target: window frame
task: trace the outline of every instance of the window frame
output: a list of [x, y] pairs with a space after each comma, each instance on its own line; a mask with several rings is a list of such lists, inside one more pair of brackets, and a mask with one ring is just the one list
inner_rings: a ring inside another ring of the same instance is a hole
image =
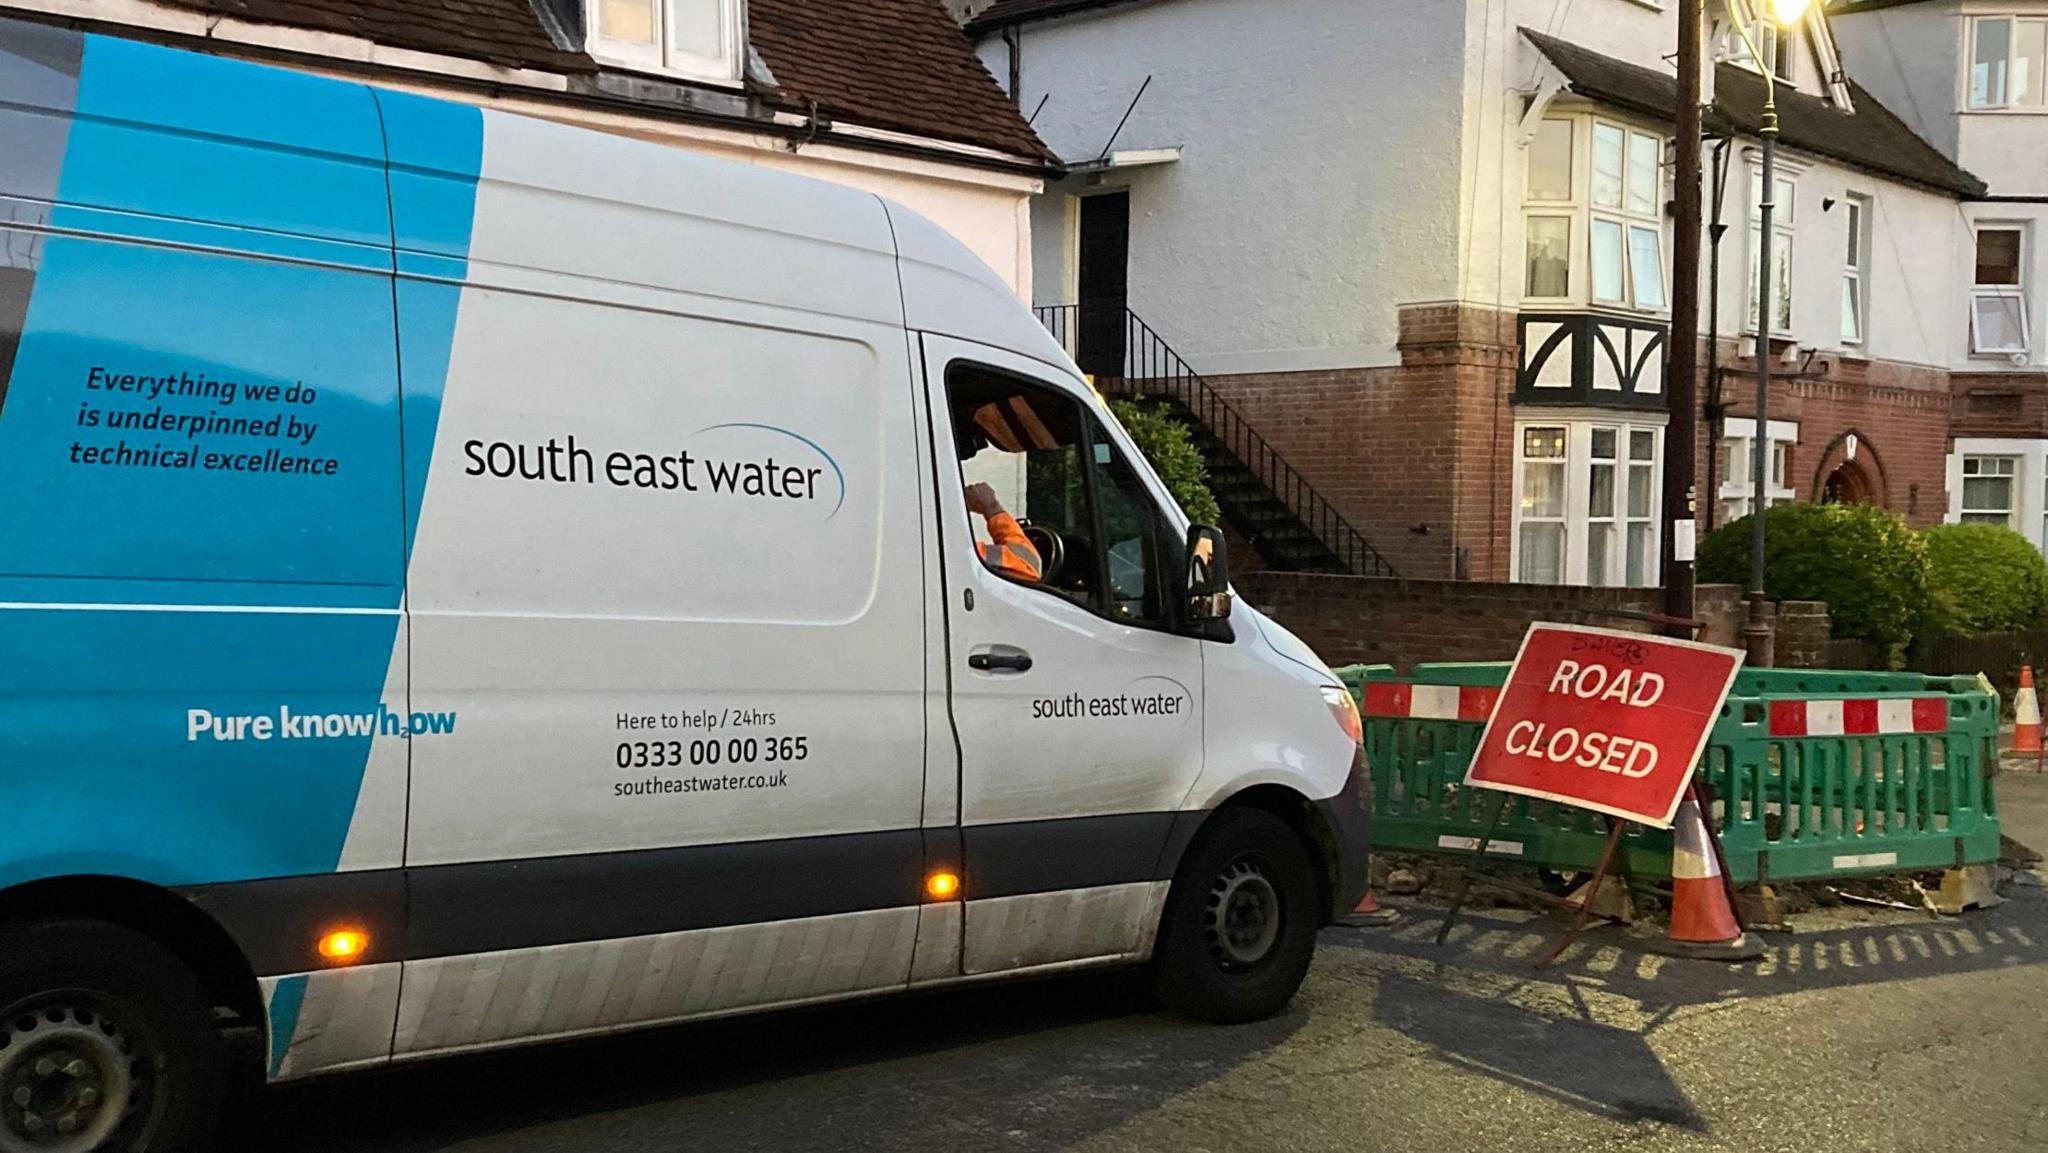
[[[604, 0], [585, 0], [586, 51], [599, 62], [631, 70], [721, 86], [736, 87], [742, 84], [747, 36], [747, 0], [648, 0], [653, 26], [652, 43], [606, 36], [602, 24]], [[679, 50], [670, 34], [674, 6], [684, 3], [715, 4], [720, 17], [721, 56], [715, 59]]]
[[[1957, 523], [1997, 523], [2013, 529], [2019, 514], [2024, 473], [2020, 454], [1994, 452], [1961, 453], [1960, 474], [1962, 478], [1957, 497]], [[2005, 481], [2006, 502], [2003, 510], [1994, 510], [1987, 506], [1973, 509], [1967, 504], [1969, 479], [1993, 479]], [[1971, 472], [1971, 465], [1995, 460], [2010, 465], [2010, 470], [2000, 473]], [[1991, 516], [2000, 517], [1996, 522], [1986, 519]]]
[[[1959, 111], [1966, 114], [1988, 113], [2030, 115], [2048, 114], [2048, 16], [2010, 12], [1968, 14], [1960, 80]], [[1977, 100], [1976, 70], [1982, 29], [1989, 24], [2005, 24], [2006, 43], [1999, 76], [1999, 94], [1997, 100], [1988, 99], [1981, 103]], [[2043, 76], [2028, 78], [2030, 99], [2013, 100], [2013, 78], [2020, 45], [2020, 30], [2023, 25], [2041, 26], [2043, 38]]]
[[[1143, 459], [1134, 446], [1125, 446], [1109, 431], [1115, 419], [1074, 390], [1040, 376], [969, 357], [957, 357], [946, 362], [943, 379], [945, 425], [934, 424], [934, 432], [944, 431], [941, 447], [952, 449], [955, 375], [967, 371], [1012, 382], [1025, 389], [1054, 396], [1075, 408], [1082, 435], [1077, 449], [1083, 468], [1083, 483], [1089, 505], [1089, 526], [1098, 544], [1106, 536], [1099, 490], [1098, 465], [1094, 460], [1095, 445], [1105, 445], [1129, 470], [1146, 498], [1158, 534], [1157, 570], [1152, 576], [1161, 600], [1162, 618], [1157, 621], [1133, 620], [1113, 615], [1108, 548], [1094, 548], [1096, 592], [1085, 602], [1059, 589], [1011, 577], [990, 564], [979, 554], [970, 513], [964, 561], [989, 577], [1010, 586], [1050, 597], [1102, 621], [1133, 629], [1204, 638], [1207, 633], [1186, 617], [1187, 605], [1175, 594], [1167, 578], [1184, 563], [1184, 539], [1177, 523], [1146, 470], [1132, 463]], [[956, 450], [954, 454], [954, 479], [963, 491], [969, 482]]]
[[[1509, 572], [1514, 583], [1601, 587], [1652, 587], [1661, 581], [1662, 497], [1665, 423], [1622, 414], [1574, 409], [1516, 420], [1514, 432], [1515, 455], [1512, 475]], [[1562, 468], [1564, 487], [1561, 513], [1552, 517], [1525, 514], [1526, 468], [1531, 463], [1554, 464]], [[1559, 571], [1555, 582], [1524, 576], [1524, 534], [1530, 525], [1559, 525]], [[1591, 511], [1592, 476], [1595, 467], [1613, 467], [1613, 506], [1609, 515], [1594, 517]], [[1541, 429], [1562, 429], [1565, 449], [1562, 458], [1530, 457], [1527, 453], [1529, 432]], [[1628, 503], [1630, 470], [1643, 468], [1649, 477], [1647, 512], [1631, 515]], [[1595, 525], [1611, 530], [1606, 573], [1591, 573], [1590, 551]], [[1634, 532], [1646, 532], [1640, 585], [1628, 585], [1629, 540]], [[1595, 430], [1615, 433], [1615, 457], [1595, 459], [1591, 454]], [[1632, 455], [1632, 433], [1651, 433], [1651, 455], [1641, 459]]]
[[[1969, 313], [1970, 353], [1974, 357], [2007, 358], [2031, 353], [2031, 315], [2028, 294], [2028, 263], [2032, 255], [2030, 231], [2023, 221], [1972, 221], [1972, 272]], [[2015, 280], [2013, 284], [1985, 283], [1977, 280], [1977, 253], [1986, 232], [2010, 232], [2016, 235]], [[1979, 305], [1986, 300], [2012, 301], [2017, 304], [2020, 340], [2017, 346], [1988, 347], [1983, 338]]]
[[[1715, 497], [1718, 524], [1726, 524], [1749, 514], [1754, 493], [1750, 470], [1752, 458], [1748, 454], [1755, 451], [1755, 419], [1750, 417], [1724, 417], [1721, 440], [1723, 472]], [[1765, 495], [1767, 507], [1797, 501], [1797, 491], [1791, 482], [1792, 450], [1798, 443], [1800, 426], [1796, 421], [1769, 420], [1766, 427], [1765, 438], [1772, 455]], [[1738, 445], [1743, 446], [1742, 468], [1737, 473], [1732, 457]]]
[[1839, 335], [1844, 346], [1861, 346], [1867, 343], [1869, 327], [1869, 265], [1874, 197], [1866, 193], [1846, 192], [1843, 199], [1850, 234], [1842, 276], [1845, 292], [1853, 285], [1854, 299], [1853, 316], [1855, 331], [1853, 335], [1845, 330]]
[[[1784, 192], [1780, 198], [1774, 189], [1772, 255], [1774, 269], [1782, 261], [1786, 275], [1782, 293], [1774, 282], [1771, 334], [1773, 338], [1791, 338], [1800, 315], [1796, 305], [1797, 266], [1795, 255], [1798, 187], [1803, 170], [1786, 168], [1781, 158], [1773, 180]], [[1761, 200], [1762, 176], [1760, 158], [1752, 158], [1749, 171], [1749, 210], [1747, 224], [1750, 241], [1746, 261], [1750, 275], [1744, 307], [1744, 332], [1753, 336], [1759, 332], [1761, 230]]]
[[[1538, 135], [1530, 135], [1523, 168], [1522, 300], [1543, 307], [1570, 305], [1666, 318], [1670, 311], [1669, 241], [1664, 209], [1669, 195], [1665, 166], [1670, 140], [1654, 127], [1646, 128], [1584, 110], [1543, 117], [1543, 124], [1569, 124], [1571, 195], [1568, 199], [1532, 196], [1530, 179]], [[1536, 295], [1531, 243], [1538, 221], [1565, 220], [1567, 263], [1563, 295]], [[1599, 204], [1594, 192], [1598, 145], [1604, 132], [1619, 133], [1620, 150], [1615, 202]], [[1610, 237], [1616, 246], [1611, 270], [1598, 256], [1603, 238]], [[1603, 292], [1601, 273], [1612, 271], [1618, 292]], [[1648, 173], [1647, 208], [1642, 208], [1641, 174]], [[1653, 271], [1655, 284], [1646, 287], [1644, 273]], [[1651, 155], [1646, 168], [1641, 158], [1645, 151]], [[1655, 270], [1645, 268], [1645, 254]]]

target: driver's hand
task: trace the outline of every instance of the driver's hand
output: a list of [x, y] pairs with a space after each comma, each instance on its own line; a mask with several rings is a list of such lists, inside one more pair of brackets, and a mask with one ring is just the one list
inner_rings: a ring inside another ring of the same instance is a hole
[[1004, 509], [991, 486], [986, 483], [975, 483], [967, 486], [964, 493], [966, 506], [971, 512], [987, 517], [1002, 513]]

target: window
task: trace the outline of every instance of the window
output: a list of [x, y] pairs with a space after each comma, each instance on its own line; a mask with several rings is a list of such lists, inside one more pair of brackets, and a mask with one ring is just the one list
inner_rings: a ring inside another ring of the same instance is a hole
[[1665, 304], [1661, 251], [1662, 233], [1660, 185], [1663, 139], [1596, 120], [1593, 127], [1592, 194], [1592, 286], [1594, 302], [1616, 304], [1647, 310], [1661, 310]]
[[[1793, 319], [1792, 270], [1793, 266], [1793, 232], [1796, 204], [1796, 182], [1783, 176], [1775, 176], [1772, 206], [1772, 300], [1771, 333], [1782, 336], [1790, 333]], [[1750, 289], [1749, 324], [1755, 330], [1760, 299], [1758, 273], [1762, 244], [1761, 214], [1763, 185], [1760, 168], [1753, 168], [1751, 174], [1749, 280]]]
[[603, 61], [631, 68], [674, 73], [712, 82], [734, 83], [739, 80], [743, 38], [741, 0], [591, 0], [589, 52]]
[[1968, 82], [1968, 106], [1974, 110], [2038, 108], [2044, 105], [2044, 64], [2048, 64], [2048, 20], [2007, 16], [1978, 17], [1971, 20], [1972, 44]]
[[1656, 583], [1659, 558], [1659, 524], [1661, 428], [1606, 421], [1556, 421], [1524, 424], [1518, 428], [1513, 570], [1517, 580], [1529, 583], [1645, 586]]
[[1662, 249], [1664, 235], [1662, 173], [1664, 138], [1598, 120], [1555, 118], [1543, 120], [1530, 142], [1525, 187], [1525, 297], [1545, 300], [1588, 299], [1593, 303], [1654, 312], [1669, 308]]
[[1959, 519], [1964, 523], [1982, 523], [2013, 527], [2018, 458], [2013, 456], [1965, 456], [1962, 463], [1963, 485]]
[[[1772, 75], [1779, 80], [1790, 84], [1795, 78], [1794, 67], [1798, 53], [1800, 38], [1797, 28], [1781, 33], [1775, 24], [1763, 20], [1752, 33], [1765, 58], [1772, 62]], [[1729, 61], [1759, 74], [1763, 71], [1750, 51], [1748, 42], [1737, 29], [1731, 27], [1726, 30], [1722, 56]]]
[[[1727, 418], [1723, 426], [1723, 466], [1718, 492], [1720, 516], [1719, 523], [1728, 523], [1749, 514], [1753, 506], [1752, 452], [1755, 438], [1755, 420], [1746, 418]], [[1791, 446], [1797, 442], [1798, 426], [1796, 422], [1769, 421], [1768, 436], [1771, 454], [1766, 482], [1766, 502], [1770, 507], [1792, 501], [1795, 495], [1789, 483]]]
[[2029, 348], [2028, 312], [2023, 280], [2024, 234], [2018, 226], [1981, 226], [1976, 233], [1975, 268], [1971, 307], [1971, 352], [1979, 354], [2002, 354], [2025, 353]]
[[1867, 313], [1865, 269], [1868, 257], [1869, 198], [1851, 194], [1844, 200], [1846, 241], [1842, 287], [1840, 333], [1843, 344], [1859, 344], [1863, 342]]
[[1627, 504], [1627, 548], [1625, 580], [1630, 587], [1641, 587], [1653, 584], [1658, 561], [1656, 542], [1657, 447], [1658, 433], [1649, 430], [1636, 429], [1629, 432], [1629, 454]]
[[1560, 426], [1535, 426], [1522, 429], [1521, 493], [1518, 506], [1519, 581], [1532, 583], [1563, 584], [1567, 463], [1567, 428]]
[[[1166, 523], [1146, 486], [1102, 427], [1078, 400], [1051, 388], [1025, 383], [1009, 376], [971, 368], [955, 368], [947, 379], [963, 485], [987, 484], [1001, 509], [975, 517], [975, 550], [985, 566], [1005, 578], [1064, 597], [1099, 614], [1124, 623], [1155, 626], [1169, 623], [1163, 575], [1167, 570]], [[1004, 512], [1014, 517], [1037, 557], [1038, 579], [1029, 581], [1005, 565], [991, 525]]]

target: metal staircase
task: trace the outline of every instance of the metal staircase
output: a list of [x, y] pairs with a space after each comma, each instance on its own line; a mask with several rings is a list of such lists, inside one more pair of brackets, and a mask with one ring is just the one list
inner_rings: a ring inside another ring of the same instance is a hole
[[[1190, 429], [1192, 441], [1207, 464], [1208, 483], [1229, 526], [1250, 543], [1272, 570], [1396, 576], [1388, 560], [1249, 425], [1248, 421], [1138, 316], [1119, 307], [1122, 329], [1100, 311], [1086, 319], [1089, 350], [1097, 387], [1107, 396], [1153, 400]], [[1083, 309], [1078, 305], [1037, 306], [1037, 316], [1069, 352], [1080, 359]]]

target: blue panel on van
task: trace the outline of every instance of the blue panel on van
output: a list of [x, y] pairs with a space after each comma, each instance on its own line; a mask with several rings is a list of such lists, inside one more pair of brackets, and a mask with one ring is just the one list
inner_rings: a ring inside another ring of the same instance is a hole
[[[0, 411], [0, 603], [0, 701], [0, 799], [37, 817], [0, 842], [0, 887], [41, 876], [98, 872], [178, 885], [331, 872], [341, 860], [373, 740], [403, 740], [382, 699], [397, 629], [404, 562], [426, 471], [460, 290], [456, 283], [413, 286], [402, 326], [393, 311], [391, 228], [379, 107], [367, 88], [98, 37], [85, 37], [70, 137], [56, 154], [54, 225], [103, 233], [39, 237], [18, 352]], [[395, 119], [417, 156], [399, 196], [408, 242], [462, 273], [483, 133], [476, 111], [405, 99]], [[353, 269], [263, 258], [314, 243], [374, 247]], [[398, 339], [402, 328], [407, 388], [426, 400], [400, 416]], [[0, 21], [0, 74], [7, 71], [20, 26]], [[113, 240], [107, 207], [164, 216], [130, 217]]]
[[475, 108], [400, 93], [376, 92], [389, 153], [391, 211], [398, 272], [397, 287], [405, 461], [406, 559], [411, 556], [436, 434], [469, 251], [483, 151], [483, 113]]
[[[384, 192], [383, 151], [373, 97], [360, 85], [109, 37], [88, 36], [71, 149], [64, 168], [63, 199], [68, 205], [116, 209], [181, 221], [223, 224], [248, 231], [235, 247], [264, 252], [271, 233], [323, 238], [379, 247], [389, 244], [389, 223]], [[150, 221], [136, 218], [123, 230], [133, 235], [152, 236]]]
[[[0, 848], [0, 886], [53, 875], [104, 874], [174, 885], [332, 872], [348, 833], [372, 740], [393, 740], [378, 709], [396, 632], [396, 613], [48, 609], [10, 608], [0, 615], [0, 793], [9, 812], [34, 816], [13, 823]], [[266, 728], [235, 720], [261, 717]]]

